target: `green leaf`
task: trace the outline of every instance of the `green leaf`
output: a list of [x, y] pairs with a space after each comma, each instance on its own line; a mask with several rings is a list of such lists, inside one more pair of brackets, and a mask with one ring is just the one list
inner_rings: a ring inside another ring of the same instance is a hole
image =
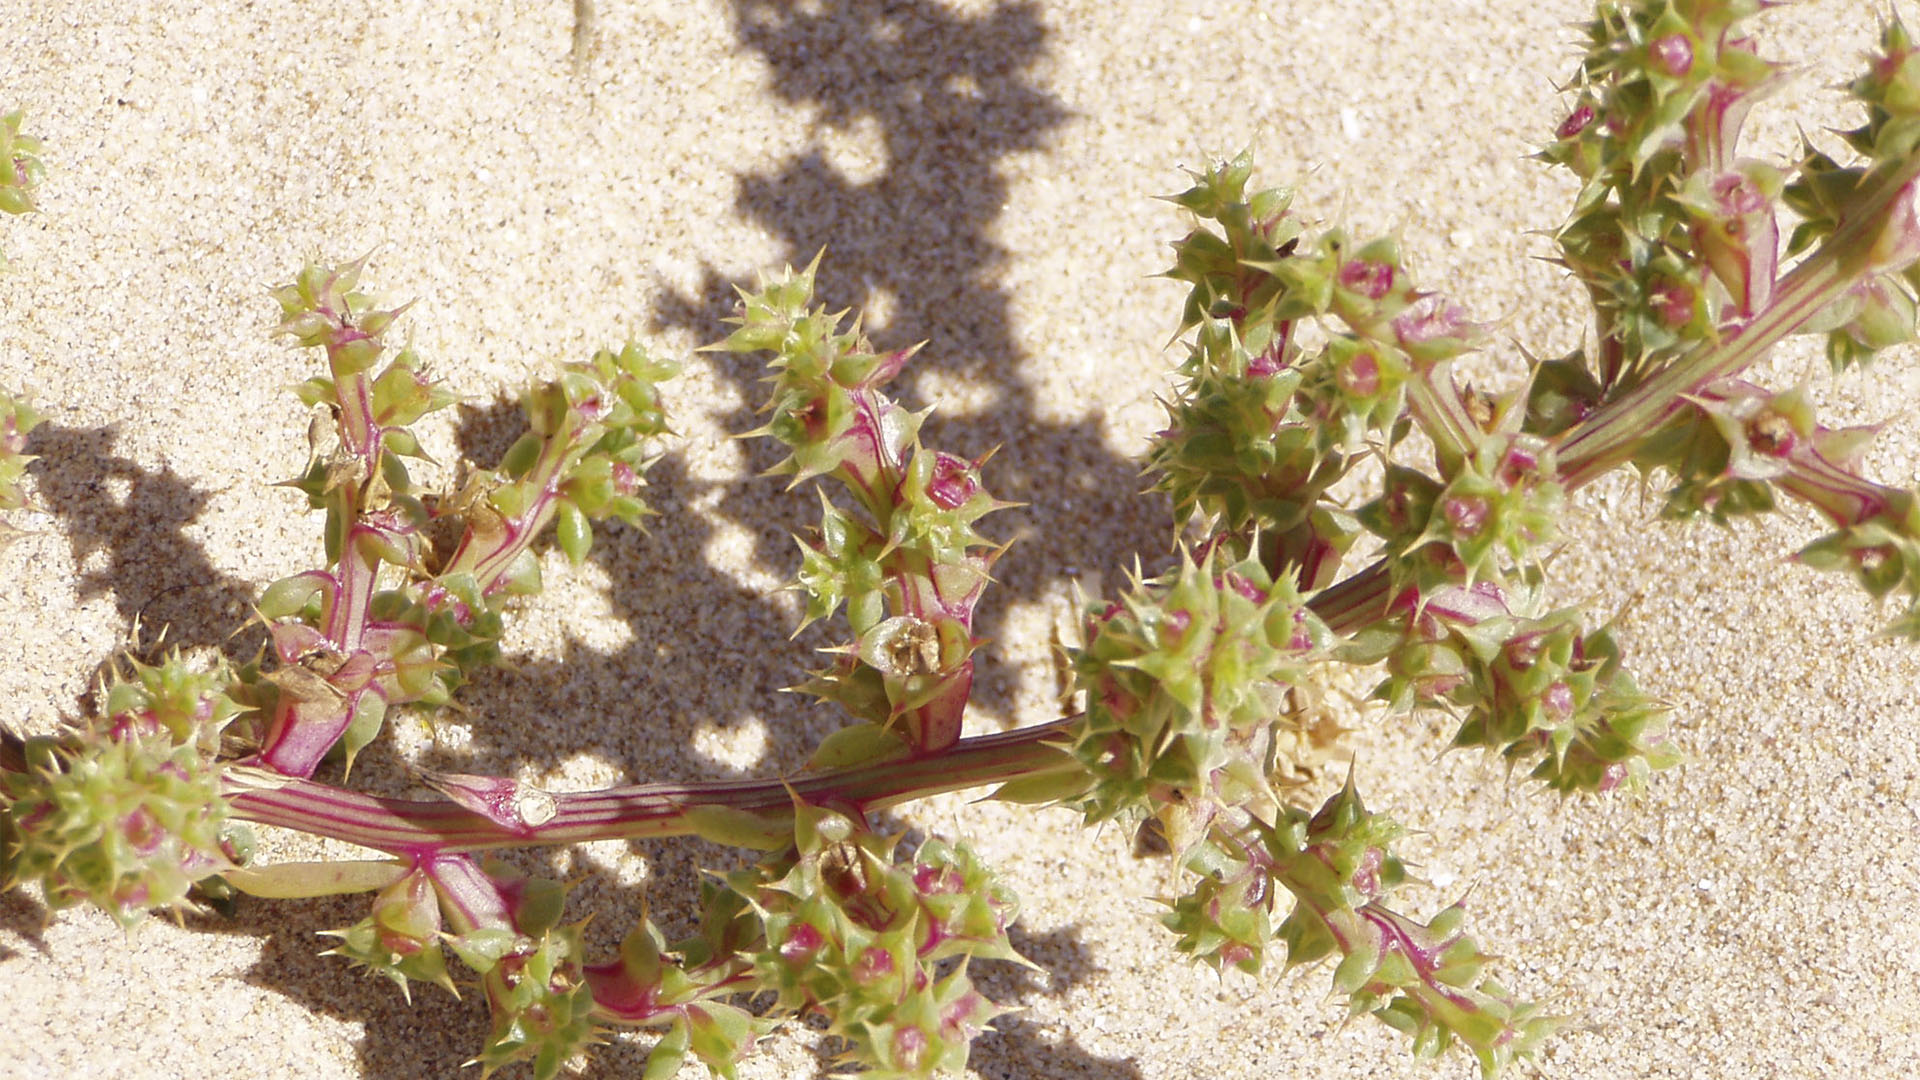
[[1065, 770], [1049, 774], [1017, 780], [1002, 785], [989, 796], [994, 800], [1026, 805], [1048, 805], [1069, 801], [1085, 793], [1091, 784], [1091, 779], [1083, 770]]
[[704, 805], [689, 808], [682, 814], [690, 829], [700, 838], [719, 844], [768, 851], [777, 850], [792, 842], [793, 834], [792, 827], [788, 822], [728, 806]]
[[388, 428], [383, 432], [382, 441], [385, 448], [390, 454], [421, 458], [425, 458], [417, 438], [411, 430], [404, 428]]
[[542, 589], [542, 579], [539, 561], [530, 549], [523, 549], [508, 566], [503, 575], [508, 592], [517, 595], [536, 595]]
[[350, 773], [352, 764], [358, 752], [374, 740], [382, 728], [388, 704], [386, 697], [377, 691], [370, 690], [359, 695], [354, 702], [352, 720], [342, 738], [341, 744], [346, 762], [346, 770]]
[[676, 1017], [671, 1027], [659, 1041], [649, 1055], [642, 1076], [642, 1080], [667, 1080], [677, 1074], [684, 1063], [690, 1048], [690, 1033], [684, 1018]]
[[567, 887], [558, 882], [541, 878], [524, 879], [522, 895], [514, 919], [521, 933], [536, 937], [543, 935], [558, 924], [564, 910]]
[[556, 504], [556, 526], [558, 543], [570, 562], [577, 567], [582, 563], [589, 551], [592, 541], [592, 527], [585, 514], [575, 502], [569, 499], [561, 499]]
[[530, 433], [519, 438], [503, 457], [500, 463], [500, 470], [507, 475], [517, 479], [524, 477], [533, 467], [538, 460], [544, 443], [537, 435]]
[[314, 377], [294, 386], [293, 392], [303, 404], [310, 408], [323, 402], [332, 402], [336, 400], [336, 390], [334, 380], [326, 377]]
[[827, 770], [879, 762], [906, 755], [910, 749], [904, 740], [894, 731], [871, 724], [858, 724], [835, 731], [822, 741], [808, 762], [808, 769]]
[[721, 1003], [709, 1001], [689, 1006], [686, 1013], [691, 1036], [691, 1048], [704, 1064], [723, 1076], [730, 1077], [733, 1073], [733, 1066], [752, 1033], [752, 1017], [741, 1009]]
[[270, 619], [291, 617], [301, 612], [315, 596], [333, 587], [330, 579], [324, 574], [309, 572], [282, 579], [271, 584], [263, 593], [256, 606], [261, 616]]
[[504, 928], [477, 928], [464, 934], [448, 938], [447, 942], [463, 962], [476, 972], [483, 974], [495, 967], [501, 959], [514, 951], [522, 938], [517, 932]]
[[253, 896], [281, 899], [307, 898], [373, 891], [387, 887], [407, 874], [408, 866], [393, 860], [353, 860], [337, 862], [324, 861], [283, 863], [265, 866], [238, 868], [225, 871], [223, 876], [234, 888]]

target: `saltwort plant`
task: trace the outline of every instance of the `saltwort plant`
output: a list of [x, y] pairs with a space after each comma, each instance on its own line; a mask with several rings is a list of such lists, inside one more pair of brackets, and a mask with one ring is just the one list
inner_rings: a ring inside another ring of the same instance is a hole
[[[821, 524], [800, 543], [805, 620], [839, 620], [846, 638], [802, 687], [848, 717], [801, 771], [783, 778], [550, 793], [509, 779], [436, 774], [436, 801], [382, 799], [312, 778], [324, 758], [365, 748], [394, 708], [443, 708], [474, 669], [499, 660], [502, 615], [541, 586], [533, 545], [547, 533], [578, 563], [603, 520], [639, 521], [646, 470], [669, 435], [659, 389], [678, 369], [633, 345], [567, 366], [523, 395], [528, 434], [457, 491], [431, 497], [410, 479], [414, 422], [452, 399], [384, 339], [399, 316], [358, 290], [362, 266], [309, 267], [276, 293], [284, 334], [325, 354], [327, 371], [296, 390], [332, 427], [293, 485], [325, 516], [326, 565], [270, 584], [256, 604], [271, 641], [257, 660], [123, 659], [91, 715], [57, 736], [5, 740], [0, 781], [8, 880], [37, 883], [52, 908], [90, 902], [125, 923], [226, 890], [284, 898], [364, 891], [372, 902], [332, 950], [399, 984], [477, 982], [494, 1018], [482, 1069], [524, 1061], [548, 1078], [618, 1024], [660, 1032], [645, 1075], [668, 1077], [691, 1055], [722, 1076], [782, 1018], [815, 1014], [871, 1076], [917, 1077], [964, 1067], [971, 1038], [1001, 1010], [970, 981], [970, 959], [1013, 959], [1014, 893], [965, 846], [931, 838], [908, 852], [871, 815], [914, 798], [967, 788], [1142, 828], [1170, 846], [1184, 877], [1162, 916], [1181, 950], [1221, 970], [1329, 960], [1347, 1007], [1406, 1031], [1421, 1055], [1461, 1044], [1489, 1074], [1538, 1045], [1558, 1021], [1495, 981], [1457, 903], [1421, 921], [1395, 906], [1408, 873], [1392, 846], [1404, 831], [1346, 786], [1318, 807], [1299, 804], [1295, 768], [1327, 739], [1320, 687], [1330, 666], [1374, 671], [1383, 716], [1440, 708], [1459, 718], [1454, 744], [1485, 749], [1559, 793], [1631, 792], [1680, 760], [1661, 706], [1637, 688], [1608, 629], [1550, 600], [1541, 562], [1569, 494], [1622, 466], [1663, 487], [1667, 514], [1724, 521], [1799, 500], [1831, 523], [1798, 557], [1905, 603], [1887, 631], [1920, 638], [1920, 516], [1912, 493], [1866, 480], [1852, 466], [1869, 432], [1823, 427], [1804, 393], [1751, 382], [1753, 367], [1790, 334], [1822, 334], [1836, 371], [1913, 338], [1920, 246], [1920, 50], [1896, 20], [1851, 90], [1867, 120], [1782, 165], [1740, 155], [1743, 121], [1782, 76], [1742, 29], [1761, 0], [1600, 0], [1564, 119], [1540, 157], [1581, 181], [1555, 257], [1593, 301], [1591, 345], [1529, 366], [1516, 389], [1493, 395], [1460, 386], [1452, 365], [1486, 336], [1461, 306], [1416, 282], [1395, 244], [1305, 222], [1282, 190], [1254, 190], [1245, 158], [1206, 170], [1172, 200], [1193, 219], [1167, 276], [1186, 285], [1185, 356], [1147, 463], [1184, 523], [1176, 566], [1089, 604], [1069, 661], [1079, 710], [991, 736], [961, 735], [974, 674], [973, 618], [1002, 548], [975, 527], [1006, 504], [989, 494], [987, 463], [922, 446], [920, 420], [885, 393], [912, 351], [878, 352], [841, 317], [813, 306], [813, 267], [744, 292], [734, 332], [715, 349], [772, 355], [763, 436], [786, 450], [775, 472], [820, 488]], [[759, 862], [706, 881], [690, 934], [675, 940], [643, 917], [612, 958], [587, 958], [561, 884], [518, 876], [482, 859], [489, 850], [686, 834], [761, 852]], [[251, 865], [249, 823], [361, 844], [382, 858], [317, 864]], [[39, 165], [13, 114], [0, 123], [0, 208], [26, 210]], [[0, 400], [0, 507], [19, 507], [33, 410]]]

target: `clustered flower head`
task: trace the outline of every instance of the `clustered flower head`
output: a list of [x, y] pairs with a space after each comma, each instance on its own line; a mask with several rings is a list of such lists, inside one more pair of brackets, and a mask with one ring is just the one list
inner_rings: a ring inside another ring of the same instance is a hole
[[647, 1075], [671, 1077], [690, 1054], [719, 1076], [731, 1076], [735, 1065], [776, 1022], [728, 1002], [750, 965], [740, 952], [752, 942], [751, 931], [739, 916], [747, 910], [746, 900], [713, 880], [706, 882], [701, 893], [702, 924], [690, 937], [670, 947], [654, 921], [645, 918], [625, 936], [617, 959], [583, 969], [596, 1011], [603, 1019], [625, 1024], [666, 1028], [648, 1058]]
[[1753, 104], [1779, 84], [1781, 66], [1758, 56], [1742, 22], [1762, 8], [1761, 0], [1690, 0], [1684, 4], [1603, 2], [1589, 28], [1589, 49], [1574, 82], [1574, 104], [1542, 159], [1570, 169], [1585, 185], [1557, 239], [1564, 263], [1585, 284], [1608, 331], [1620, 343], [1620, 363], [1645, 372], [1712, 328], [1707, 298], [1714, 289], [1730, 299], [1734, 310], [1749, 316], [1769, 299], [1779, 262], [1778, 235], [1771, 209], [1783, 186], [1780, 171], [1737, 155], [1741, 128]]
[[[1452, 360], [1477, 345], [1482, 330], [1459, 305], [1416, 286], [1395, 241], [1384, 237], [1356, 243], [1337, 228], [1311, 233], [1290, 209], [1291, 193], [1277, 189], [1249, 191], [1250, 163], [1244, 156], [1203, 173], [1172, 201], [1192, 213], [1200, 224], [1176, 245], [1175, 264], [1165, 275], [1191, 286], [1182, 324], [1195, 335], [1168, 410], [1169, 425], [1156, 436], [1148, 459], [1158, 487], [1173, 498], [1177, 515], [1195, 520], [1210, 543], [1227, 543], [1237, 556], [1257, 553], [1273, 575], [1291, 577], [1302, 591], [1331, 585], [1362, 531], [1362, 522], [1331, 493], [1365, 457], [1397, 445], [1423, 417], [1439, 444], [1444, 465], [1470, 455], [1480, 430], [1450, 376]], [[1317, 347], [1303, 345], [1309, 325], [1317, 331]]]
[[1093, 783], [1079, 806], [1090, 822], [1141, 812], [1163, 813], [1168, 804], [1274, 805], [1271, 771], [1275, 745], [1300, 723], [1286, 702], [1290, 685], [1304, 683], [1308, 665], [1328, 637], [1288, 580], [1275, 581], [1252, 559], [1230, 563], [1214, 548], [1197, 561], [1184, 551], [1178, 568], [1155, 580], [1137, 580], [1119, 600], [1086, 610], [1086, 642], [1068, 654], [1077, 689], [1085, 695], [1085, 711], [1075, 729], [1073, 751]]
[[850, 1057], [877, 1077], [918, 1077], [964, 1069], [972, 1037], [1002, 1010], [975, 989], [967, 973], [967, 959], [1018, 959], [1006, 933], [1018, 910], [1014, 896], [964, 847], [930, 840], [905, 861], [895, 857], [896, 840], [875, 833], [855, 818], [828, 809], [797, 804], [793, 847], [771, 862], [727, 876], [728, 885], [747, 902], [760, 942], [749, 955], [761, 985], [776, 992], [781, 1009], [818, 1012], [829, 1018], [829, 1032], [851, 1043]]
[[1263, 835], [1266, 854], [1275, 863], [1275, 879], [1296, 897], [1293, 911], [1277, 930], [1292, 963], [1307, 963], [1332, 953], [1341, 956], [1333, 975], [1334, 988], [1347, 995], [1350, 1015], [1371, 1014], [1412, 1036], [1417, 1056], [1436, 1056], [1456, 1041], [1468, 1048], [1488, 1076], [1531, 1051], [1562, 1021], [1521, 1000], [1483, 972], [1489, 959], [1463, 931], [1465, 912], [1460, 903], [1448, 907], [1424, 924], [1392, 910], [1384, 901], [1405, 878], [1405, 870], [1386, 847], [1403, 833], [1398, 824], [1366, 810], [1350, 781], [1311, 816], [1296, 810]]
[[1519, 430], [1495, 430], [1485, 433], [1470, 455], [1462, 457], [1443, 483], [1420, 470], [1397, 465], [1387, 467], [1383, 496], [1362, 508], [1356, 516], [1362, 525], [1385, 541], [1384, 550], [1393, 557], [1396, 586], [1431, 589], [1458, 582], [1506, 582], [1517, 566], [1524, 577], [1533, 552], [1553, 539], [1564, 501], [1564, 489], [1558, 478], [1553, 445], [1546, 439]]
[[375, 895], [370, 914], [349, 928], [324, 932], [340, 941], [326, 955], [338, 955], [379, 973], [393, 981], [411, 1002], [410, 980], [432, 983], [455, 993], [443, 947], [443, 920], [434, 880], [423, 865], [407, 870], [397, 867], [395, 880]]
[[581, 970], [583, 948], [578, 927], [551, 928], [536, 938], [521, 934], [468, 935], [451, 942], [464, 963], [481, 974], [494, 1021], [483, 1053], [476, 1059], [485, 1077], [512, 1063], [530, 1061], [537, 1080], [551, 1080], [600, 1040], [591, 993]]
[[1262, 970], [1270, 943], [1283, 944], [1289, 966], [1308, 965], [1331, 956], [1339, 958], [1332, 977], [1334, 989], [1347, 997], [1349, 1015], [1372, 1014], [1413, 1037], [1416, 1054], [1432, 1057], [1457, 1041], [1474, 1054], [1488, 1075], [1529, 1052], [1560, 1023], [1483, 974], [1489, 959], [1464, 932], [1465, 908], [1456, 902], [1424, 924], [1392, 909], [1387, 902], [1409, 875], [1390, 846], [1405, 834], [1399, 825], [1366, 809], [1350, 781], [1313, 813], [1291, 805], [1273, 822], [1245, 815], [1230, 825], [1217, 821], [1204, 842], [1192, 846], [1182, 866], [1192, 877], [1188, 893], [1169, 901], [1162, 921], [1176, 936], [1176, 947], [1215, 968], [1233, 967], [1251, 974]]
[[1608, 631], [1583, 632], [1574, 611], [1561, 611], [1537, 618], [1499, 616], [1480, 622], [1451, 625], [1453, 655], [1459, 656], [1464, 677], [1438, 698], [1465, 715], [1453, 741], [1456, 746], [1483, 746], [1514, 762], [1535, 761], [1530, 777], [1558, 791], [1606, 792], [1643, 789], [1650, 773], [1678, 764], [1682, 757], [1667, 736], [1667, 708], [1641, 692], [1621, 663], [1619, 648]]
[[217, 755], [221, 734], [239, 709], [223, 692], [230, 676], [218, 665], [197, 665], [176, 652], [155, 666], [125, 658], [104, 690], [101, 714], [76, 741], [42, 737], [25, 744], [26, 771], [0, 773], [0, 795], [4, 795], [4, 880], [41, 882], [49, 906], [58, 909], [88, 901], [131, 928], [151, 910], [187, 911], [196, 907], [189, 894], [196, 883], [246, 860], [252, 842], [244, 827], [230, 826]]
[[957, 741], [974, 674], [973, 615], [1002, 547], [991, 544], [973, 528], [978, 519], [1009, 504], [993, 498], [981, 481], [981, 461], [921, 447], [916, 435], [925, 415], [907, 412], [881, 391], [917, 350], [876, 353], [857, 325], [842, 331], [841, 316], [811, 306], [817, 264], [743, 292], [736, 329], [718, 347], [733, 352], [772, 351], [767, 424], [749, 434], [772, 438], [790, 451], [770, 472], [802, 481], [828, 477], [840, 483], [858, 511], [843, 510], [821, 491], [822, 521], [816, 536], [800, 540], [803, 562], [796, 584], [807, 597], [803, 624], [830, 617], [843, 606], [855, 640], [833, 651], [836, 660], [798, 689], [835, 704], [884, 733], [860, 736], [880, 753], [888, 746], [935, 752]]

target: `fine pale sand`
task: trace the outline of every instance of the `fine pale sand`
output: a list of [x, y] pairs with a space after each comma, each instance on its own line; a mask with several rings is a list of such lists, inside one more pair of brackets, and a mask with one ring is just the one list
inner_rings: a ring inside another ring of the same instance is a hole
[[[864, 309], [882, 343], [932, 342], [900, 386], [911, 405], [938, 404], [927, 443], [992, 459], [990, 486], [1027, 507], [990, 518], [985, 531], [1016, 540], [988, 602], [978, 730], [1057, 716], [1049, 641], [1072, 625], [1071, 584], [1096, 593], [1167, 550], [1166, 508], [1138, 497], [1137, 456], [1158, 422], [1180, 292], [1153, 277], [1183, 223], [1156, 195], [1182, 186], [1181, 167], [1250, 147], [1266, 182], [1298, 184], [1307, 213], [1402, 237], [1421, 277], [1500, 325], [1475, 377], [1510, 380], [1520, 358], [1577, 348], [1587, 323], [1534, 231], [1558, 224], [1571, 188], [1525, 157], [1558, 120], [1582, 0], [983, 2], [976, 0], [626, 0], [336, 3], [4, 2], [0, 108], [25, 107], [50, 165], [38, 215], [0, 221], [0, 384], [29, 391], [52, 418], [36, 441], [39, 512], [0, 557], [0, 719], [39, 733], [68, 716], [134, 620], [187, 646], [220, 646], [260, 586], [319, 560], [318, 525], [277, 482], [305, 460], [307, 416], [284, 390], [314, 361], [271, 339], [268, 290], [308, 260], [373, 256], [368, 278], [386, 298], [416, 300], [402, 332], [466, 403], [424, 426], [437, 461], [490, 460], [510, 434], [497, 405], [528, 376], [630, 337], [690, 362], [670, 396], [680, 438], [657, 470], [652, 531], [609, 530], [583, 569], [547, 557], [547, 591], [512, 622], [512, 668], [479, 681], [450, 720], [394, 719], [395, 750], [368, 754], [354, 780], [382, 792], [409, 789], [402, 762], [510, 774], [557, 789], [791, 770], [836, 719], [779, 689], [798, 680], [821, 636], [789, 643], [794, 598], [778, 592], [815, 499], [757, 478], [766, 451], [728, 437], [753, 426], [757, 371], [692, 349], [721, 335], [732, 286], [825, 249], [824, 298]], [[1564, 1077], [1892, 1077], [1920, 1071], [1915, 649], [1873, 639], [1877, 613], [1855, 588], [1783, 561], [1816, 527], [1803, 512], [1729, 530], [1663, 525], [1634, 487], [1616, 482], [1580, 494], [1553, 570], [1560, 597], [1613, 614], [1645, 686], [1673, 703], [1690, 762], [1637, 802], [1557, 802], [1473, 753], [1442, 756], [1447, 720], [1362, 726], [1349, 747], [1367, 800], [1416, 830], [1404, 847], [1427, 882], [1405, 898], [1422, 915], [1462, 895], [1503, 981], [1574, 1018], [1541, 1054], [1540, 1074]], [[358, 920], [364, 899], [242, 904], [237, 918], [155, 923], [128, 937], [92, 911], [47, 915], [35, 893], [0, 896], [0, 1077], [455, 1077], [484, 1036], [485, 1006], [424, 988], [409, 1008], [391, 985], [319, 956], [322, 931]], [[982, 966], [989, 992], [1023, 1008], [975, 1046], [981, 1077], [1465, 1077], [1469, 1061], [1412, 1062], [1404, 1039], [1370, 1020], [1343, 1025], [1324, 968], [1223, 979], [1178, 960], [1149, 900], [1171, 881], [1164, 861], [1131, 859], [1126, 835], [951, 797], [901, 811], [899, 826], [968, 838], [1024, 897], [1018, 942], [1043, 971]], [[594, 950], [610, 950], [643, 902], [677, 929], [703, 868], [734, 858], [713, 846], [667, 843], [522, 857], [522, 867], [572, 879]], [[1833, 91], [1869, 47], [1873, 4], [1817, 0], [1769, 16], [1763, 47], [1801, 65], [1753, 133], [1757, 151], [1840, 122]], [[1782, 353], [1761, 376], [1781, 386], [1810, 377], [1829, 423], [1888, 422], [1866, 467], [1889, 484], [1911, 484], [1920, 447], [1913, 352], [1835, 383], [1811, 345]], [[743, 1077], [816, 1076], [824, 1062], [807, 1030], [772, 1037]], [[585, 1075], [634, 1077], [648, 1041], [621, 1039]], [[316, 844], [270, 835], [268, 858], [315, 857]]]

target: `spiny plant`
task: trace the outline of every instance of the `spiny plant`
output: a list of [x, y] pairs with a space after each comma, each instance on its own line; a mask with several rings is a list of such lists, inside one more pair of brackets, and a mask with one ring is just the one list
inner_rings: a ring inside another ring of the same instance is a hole
[[[22, 109], [0, 114], [0, 213], [19, 215], [35, 209], [34, 190], [44, 176], [44, 165], [40, 158], [42, 147], [38, 138], [21, 132], [24, 116]], [[0, 501], [0, 509], [9, 509], [17, 505]], [[8, 266], [4, 256], [0, 254], [0, 271]], [[0, 486], [11, 482], [4, 475], [0, 475]]]
[[[268, 585], [256, 604], [271, 641], [261, 657], [119, 662], [96, 710], [64, 732], [4, 743], [7, 878], [38, 884], [53, 909], [89, 901], [125, 924], [223, 890], [280, 897], [367, 892], [366, 917], [334, 933], [334, 952], [397, 983], [478, 984], [494, 1024], [476, 1059], [485, 1073], [522, 1061], [546, 1079], [622, 1024], [659, 1033], [645, 1075], [669, 1077], [691, 1056], [720, 1076], [787, 1017], [820, 1016], [850, 1067], [876, 1077], [923, 1077], [964, 1067], [970, 1040], [1001, 1011], [970, 979], [972, 959], [1013, 959], [1014, 892], [963, 845], [932, 838], [907, 851], [872, 815], [907, 800], [963, 788], [1139, 827], [1166, 840], [1183, 876], [1162, 917], [1180, 951], [1222, 971], [1329, 960], [1346, 1008], [1403, 1029], [1423, 1056], [1460, 1044], [1489, 1075], [1540, 1045], [1559, 1021], [1495, 980], [1457, 902], [1422, 920], [1400, 910], [1402, 827], [1366, 806], [1352, 780], [1318, 807], [1302, 804], [1296, 770], [1327, 742], [1326, 671], [1373, 673], [1382, 718], [1442, 709], [1460, 720], [1455, 735], [1563, 795], [1632, 792], [1681, 759], [1661, 706], [1637, 688], [1609, 629], [1552, 602], [1542, 559], [1569, 495], [1621, 467], [1664, 489], [1667, 514], [1725, 521], [1797, 499], [1831, 523], [1798, 557], [1906, 602], [1887, 632], [1920, 638], [1920, 517], [1913, 494], [1862, 478], [1852, 468], [1868, 432], [1822, 426], [1804, 392], [1758, 385], [1750, 370], [1791, 334], [1822, 334], [1836, 372], [1913, 338], [1920, 235], [1920, 51], [1896, 19], [1850, 91], [1867, 120], [1780, 166], [1739, 155], [1745, 117], [1782, 76], [1743, 29], [1762, 0], [1601, 0], [1557, 135], [1539, 156], [1581, 182], [1555, 257], [1593, 301], [1592, 344], [1528, 366], [1514, 388], [1494, 395], [1461, 387], [1453, 368], [1486, 334], [1458, 303], [1416, 284], [1395, 242], [1310, 224], [1281, 190], [1253, 189], [1245, 157], [1203, 171], [1173, 201], [1193, 219], [1167, 275], [1188, 288], [1180, 329], [1187, 349], [1147, 464], [1184, 523], [1174, 567], [1089, 603], [1068, 661], [1080, 707], [1069, 715], [991, 735], [962, 735], [978, 644], [972, 623], [1001, 547], [977, 529], [995, 511], [985, 463], [922, 446], [921, 421], [885, 393], [912, 351], [884, 352], [813, 301], [813, 266], [746, 291], [723, 351], [772, 355], [763, 437], [786, 450], [775, 472], [822, 489], [820, 526], [800, 542], [805, 621], [835, 621], [845, 638], [802, 686], [848, 718], [800, 770], [778, 779], [549, 792], [505, 778], [433, 774], [436, 801], [387, 800], [313, 778], [324, 758], [366, 748], [395, 708], [444, 708], [475, 669], [500, 660], [502, 616], [541, 585], [533, 546], [549, 527], [573, 562], [585, 557], [597, 522], [642, 517], [644, 475], [668, 435], [659, 388], [677, 369], [634, 345], [567, 366], [523, 395], [528, 434], [457, 491], [433, 498], [410, 479], [414, 423], [452, 398], [385, 339], [400, 315], [360, 291], [361, 265], [309, 267], [276, 293], [283, 334], [324, 354], [328, 368], [296, 393], [333, 417], [331, 443], [291, 482], [325, 518], [326, 565]], [[517, 876], [483, 857], [497, 849], [690, 835], [759, 852], [758, 862], [708, 879], [684, 937], [641, 918], [613, 957], [587, 957], [562, 884]], [[250, 863], [249, 824], [357, 843], [385, 857], [325, 864]], [[17, 507], [33, 412], [6, 399], [0, 500]]]

